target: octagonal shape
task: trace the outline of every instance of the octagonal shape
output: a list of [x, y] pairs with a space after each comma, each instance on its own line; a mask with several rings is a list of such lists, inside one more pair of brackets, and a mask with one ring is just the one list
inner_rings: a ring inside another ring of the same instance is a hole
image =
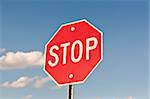
[[68, 85], [74, 84], [83, 83], [94, 70], [101, 61], [102, 61], [103, 57], [103, 36], [102, 32], [89, 22], [85, 19], [84, 19], [77, 21], [66, 24], [61, 25], [52, 38], [49, 40], [45, 46], [45, 58], [44, 62], [45, 62], [43, 70], [47, 73], [47, 75], [51, 77], [54, 82], [59, 86]]

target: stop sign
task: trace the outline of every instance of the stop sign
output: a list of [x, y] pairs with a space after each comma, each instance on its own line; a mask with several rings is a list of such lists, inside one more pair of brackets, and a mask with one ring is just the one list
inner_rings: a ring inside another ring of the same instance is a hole
[[45, 58], [44, 70], [52, 79], [58, 86], [75, 84], [82, 83], [84, 82], [96, 67], [102, 60], [103, 58], [103, 36], [102, 32], [86, 20], [84, 19], [77, 21], [66, 24], [61, 25], [59, 29], [58, 29], [53, 37], [49, 40], [45, 46]]

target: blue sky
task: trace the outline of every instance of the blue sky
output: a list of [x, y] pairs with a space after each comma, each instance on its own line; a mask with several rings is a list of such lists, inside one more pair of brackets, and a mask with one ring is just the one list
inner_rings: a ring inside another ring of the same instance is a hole
[[[0, 19], [1, 19], [0, 26], [0, 48], [4, 50], [0, 53], [1, 57], [9, 52], [15, 53], [19, 51], [23, 51], [25, 53], [37, 51], [40, 53], [44, 53], [44, 46], [46, 43], [52, 36], [61, 24], [75, 20], [85, 18], [93, 24], [104, 32], [104, 58], [102, 62], [96, 69], [94, 72], [84, 84], [80, 85], [75, 85], [75, 99], [132, 99], [128, 97], [131, 96], [136, 98], [134, 99], [148, 99], [148, 1], [144, 0], [95, 0], [91, 1], [89, 0], [75, 1], [45, 0], [1, 0]], [[40, 76], [29, 83], [28, 86], [21, 88], [11, 88], [0, 86], [0, 98], [5, 99], [25, 99], [24, 97], [27, 95], [33, 97], [26, 97], [26, 99], [60, 99], [66, 99], [67, 95], [67, 87], [58, 88], [54, 87], [57, 86], [51, 81], [46, 82], [42, 88], [35, 88], [34, 83], [42, 78], [46, 78], [47, 76], [43, 71], [41, 66], [24, 66], [24, 68], [5, 69], [5, 70], [0, 69], [0, 73], [1, 77], [0, 84], [2, 84], [7, 81], [11, 82], [16, 80], [23, 76], [27, 76], [30, 80], [36, 76]]]

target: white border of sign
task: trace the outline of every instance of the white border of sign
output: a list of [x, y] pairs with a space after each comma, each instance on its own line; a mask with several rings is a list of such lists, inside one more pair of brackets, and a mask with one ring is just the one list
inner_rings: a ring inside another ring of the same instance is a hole
[[[82, 19], [77, 21], [66, 23], [67, 24], [62, 24], [55, 33], [50, 40], [46, 43], [45, 47], [44, 60], [44, 64], [43, 69], [46, 74], [58, 85], [56, 86], [60, 86], [58, 87], [62, 86], [71, 85], [84, 83], [87, 79], [92, 73], [100, 63], [103, 59], [103, 32], [101, 31], [89, 22], [85, 19]], [[90, 25], [95, 29], [101, 33], [101, 41], [102, 39], [101, 44], [101, 56], [102, 54], [101, 59], [96, 65], [93, 69], [83, 81], [76, 82], [63, 84], [58, 84], [56, 80], [55, 82], [55, 80], [45, 69], [45, 61], [46, 55], [45, 57], [46, 53], [46, 47], [50, 41], [54, 38], [58, 31], [64, 26], [76, 23], [81, 22], [84, 21], [88, 23]]]

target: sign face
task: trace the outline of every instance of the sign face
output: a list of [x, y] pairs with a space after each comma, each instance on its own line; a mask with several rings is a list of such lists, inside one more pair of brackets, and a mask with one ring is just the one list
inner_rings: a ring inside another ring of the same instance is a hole
[[44, 70], [52, 79], [58, 86], [69, 85], [74, 84], [83, 83], [93, 71], [100, 62], [102, 61], [103, 57], [103, 35], [101, 31], [95, 27], [85, 19], [84, 19], [77, 21], [66, 24], [61, 25], [59, 29], [58, 29], [53, 37], [49, 40], [45, 46], [45, 58]]

